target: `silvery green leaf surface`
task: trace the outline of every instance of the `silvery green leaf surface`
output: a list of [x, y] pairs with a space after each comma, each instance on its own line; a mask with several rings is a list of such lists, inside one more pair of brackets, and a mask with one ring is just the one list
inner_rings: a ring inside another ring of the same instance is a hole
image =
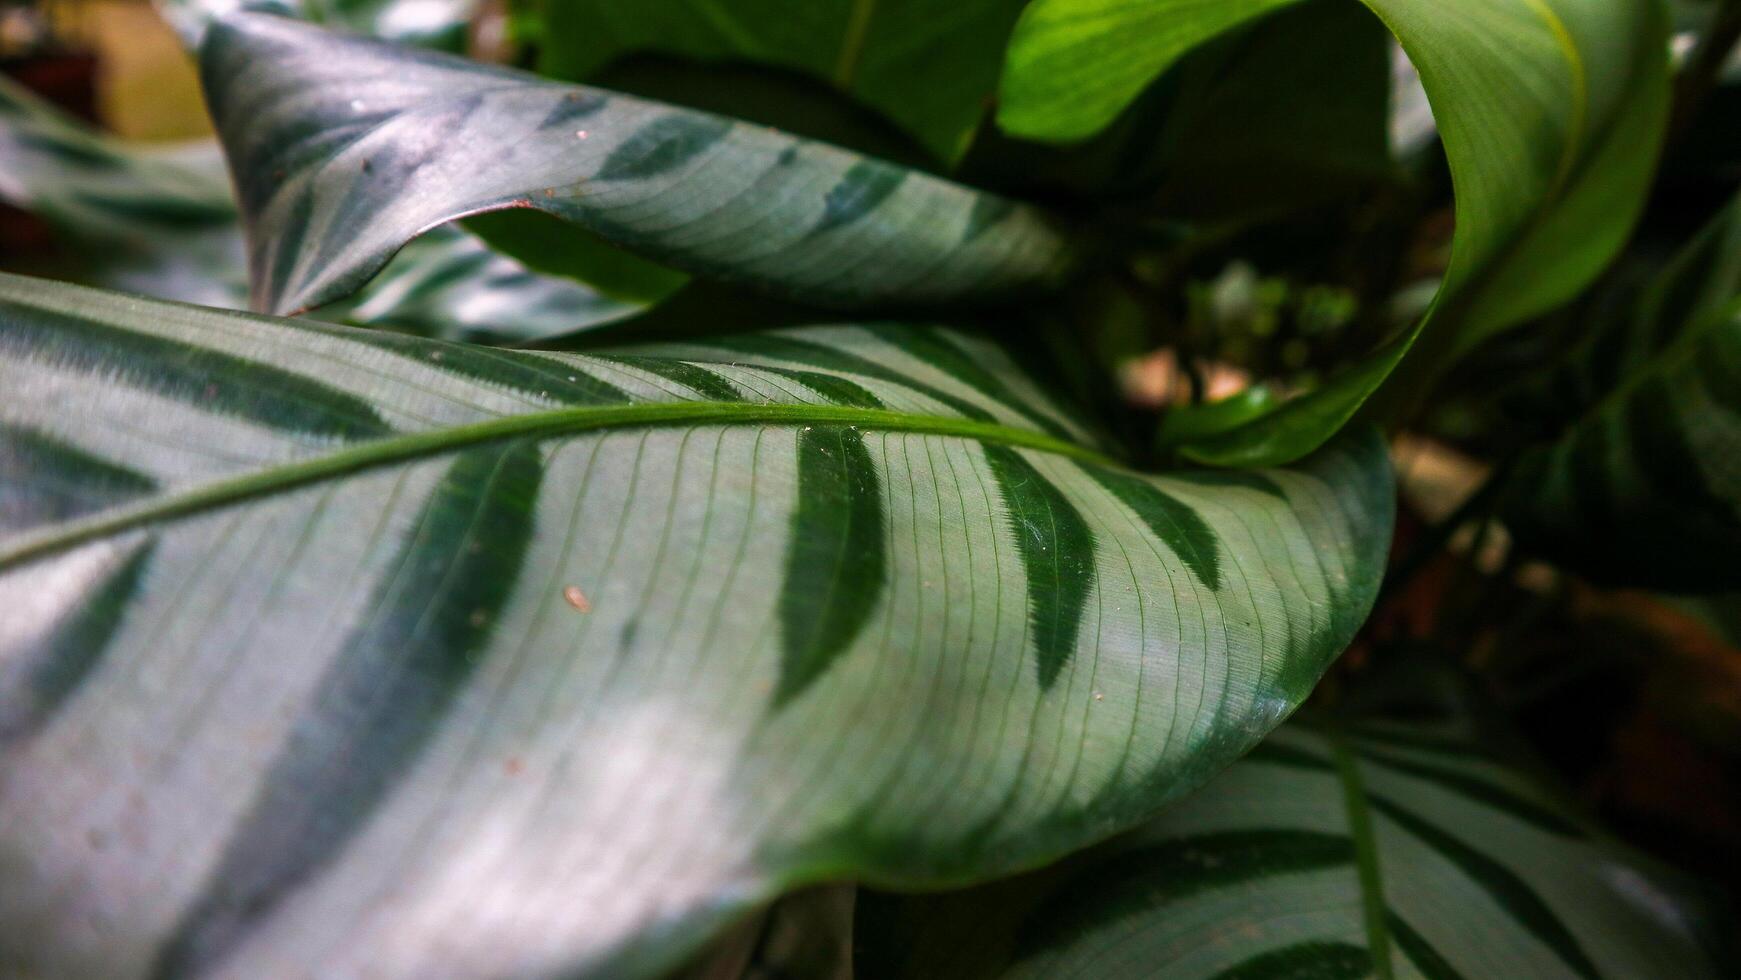
[[40, 280], [0, 280], [0, 715], [0, 972], [40, 977], [359, 975], [382, 977], [658, 976], [759, 904], [805, 884], [855, 878], [900, 887], [964, 884], [1038, 865], [1137, 823], [1240, 756], [1299, 704], [1369, 611], [1381, 574], [1395, 506], [1388, 457], [1374, 433], [1350, 434], [1295, 467], [1254, 472], [1135, 473], [1109, 458], [1070, 414], [987, 340], [934, 327], [834, 324], [583, 355], [507, 351], [151, 301]]
[[251, 243], [250, 266], [255, 308], [284, 314], [333, 302], [364, 284], [403, 244], [432, 226], [482, 212], [533, 208], [572, 222], [576, 239], [597, 237], [685, 271], [743, 283], [814, 304], [844, 308], [882, 308], [982, 301], [1053, 286], [1072, 270], [1077, 249], [1052, 218], [1033, 207], [908, 169], [756, 126], [595, 89], [554, 84], [531, 75], [331, 32], [275, 17], [242, 13], [215, 26], [204, 45], [202, 78], [236, 179]]
[[[221, 153], [215, 143], [195, 143], [167, 148], [146, 147], [108, 137], [59, 111], [16, 84], [0, 76], [0, 199], [45, 218], [56, 232], [73, 276], [88, 284], [215, 307], [245, 308], [248, 290], [241, 228]], [[562, 277], [537, 274], [456, 226], [441, 226], [410, 244], [360, 293], [316, 312], [319, 318], [396, 329], [444, 339], [515, 342], [555, 336], [631, 315], [648, 305], [643, 298], [612, 295]]]

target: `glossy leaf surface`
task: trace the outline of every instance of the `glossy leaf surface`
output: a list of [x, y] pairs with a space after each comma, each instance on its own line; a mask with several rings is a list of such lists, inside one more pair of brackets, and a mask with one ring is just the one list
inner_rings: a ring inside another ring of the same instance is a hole
[[25, 975], [346, 974], [404, 977], [655, 975], [754, 904], [799, 884], [856, 877], [900, 886], [966, 882], [1038, 864], [1129, 826], [1231, 762], [1298, 705], [1368, 612], [1389, 540], [1394, 491], [1377, 437], [1353, 436], [1287, 471], [1146, 476], [1119, 467], [992, 345], [949, 331], [893, 324], [824, 326], [588, 356], [504, 351], [173, 305], [9, 276], [0, 285], [0, 511], [0, 727], [0, 946]]
[[[1460, 5], [1427, 0], [1365, 0], [1407, 50], [1431, 102], [1455, 181], [1457, 233], [1441, 293], [1426, 318], [1329, 382], [1253, 423], [1186, 449], [1191, 458], [1226, 466], [1284, 462], [1321, 444], [1388, 383], [1381, 408], [1403, 406], [1453, 357], [1484, 338], [1569, 300], [1599, 272], [1623, 242], [1644, 200], [1668, 111], [1667, 17], [1655, 0], [1488, 0]], [[1066, 140], [1087, 136], [1111, 121], [1141, 90], [1185, 51], [1295, 0], [1150, 0], [1138, 4], [1105, 0], [1040, 0], [1025, 11], [1012, 42], [998, 119], [1021, 136]], [[1421, 349], [1392, 381], [1418, 339]]]
[[1073, 248], [1047, 216], [1028, 206], [928, 175], [747, 124], [594, 89], [560, 85], [491, 66], [331, 33], [274, 17], [240, 14], [214, 29], [203, 51], [204, 84], [238, 184], [252, 245], [250, 263], [256, 308], [282, 313], [332, 302], [360, 286], [405, 242], [441, 222], [488, 211], [531, 207], [563, 218], [617, 245], [690, 272], [741, 282], [812, 303], [841, 307], [883, 307], [975, 301], [1055, 284], [1072, 265]]
[[911, 899], [887, 898], [860, 914], [861, 975], [914, 977], [1189, 978], [1540, 977], [1716, 977], [1725, 969], [1710, 941], [1723, 926], [1715, 911], [1681, 881], [1598, 836], [1501, 759], [1471, 743], [1433, 729], [1384, 725], [1337, 736], [1290, 724], [1200, 792], [1135, 832], [1041, 874], [952, 896]]
[[[72, 263], [65, 274], [87, 284], [221, 308], [245, 308], [248, 290], [241, 226], [219, 147], [206, 141], [158, 151], [104, 136], [0, 77], [0, 199], [47, 219]], [[562, 277], [537, 274], [456, 226], [441, 226], [410, 244], [360, 293], [315, 312], [321, 319], [384, 327], [438, 338], [493, 342], [516, 342], [559, 335], [633, 314], [648, 305], [640, 299], [606, 293]]]

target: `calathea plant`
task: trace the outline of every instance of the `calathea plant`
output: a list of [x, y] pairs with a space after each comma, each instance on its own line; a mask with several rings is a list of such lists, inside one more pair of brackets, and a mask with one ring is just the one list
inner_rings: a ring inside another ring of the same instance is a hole
[[[1618, 843], [1535, 778], [1460, 679], [1426, 671], [1408, 724], [1372, 707], [1406, 702], [1377, 670], [1340, 672], [1318, 707], [1289, 722], [1374, 610], [1391, 551], [1397, 495], [1385, 434], [1431, 422], [1435, 383], [1562, 310], [1604, 308], [1581, 348], [1520, 376], [1508, 398], [1577, 386], [1478, 499], [1536, 553], [1633, 584], [1721, 588], [1723, 571], [1676, 561], [1629, 521], [1684, 516], [1696, 534], [1734, 535], [1735, 236], [1724, 215], [1676, 261], [1637, 264], [1622, 301], [1604, 276], [1638, 225], [1671, 114], [1668, 18], [1653, 0], [1391, 0], [734, 4], [557, 0], [516, 12], [521, 68], [463, 58], [469, 4], [272, 5], [267, 13], [167, 0], [197, 59], [220, 149], [150, 153], [89, 131], [16, 86], [0, 86], [0, 195], [54, 227], [66, 252], [51, 278], [0, 277], [0, 974], [24, 977], [1214, 976], [1707, 976], [1726, 969], [1702, 892]], [[1314, 234], [1378, 199], [1381, 250], [1336, 352], [1229, 399], [1144, 414], [1110, 395], [1122, 352], [1173, 343], [1195, 373], [1214, 341], [1180, 303], [1200, 262]], [[1430, 305], [1406, 311], [1398, 250], [1450, 188], [1455, 224]], [[1399, 161], [1386, 138], [1394, 43], [1417, 69], [1444, 154], [1427, 131]]]

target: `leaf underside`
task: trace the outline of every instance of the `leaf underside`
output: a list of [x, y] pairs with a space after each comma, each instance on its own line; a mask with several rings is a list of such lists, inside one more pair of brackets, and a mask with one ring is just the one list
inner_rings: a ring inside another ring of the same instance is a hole
[[1295, 468], [1240, 474], [1138, 475], [1109, 462], [1079, 425], [990, 344], [945, 330], [896, 324], [819, 326], [587, 356], [502, 351], [147, 301], [8, 277], [0, 292], [0, 607], [0, 853], [12, 855], [0, 899], [0, 946], [24, 974], [118, 976], [373, 970], [377, 976], [655, 975], [755, 903], [804, 882], [849, 878], [912, 885], [968, 882], [1038, 864], [1128, 826], [1229, 763], [1290, 712], [1352, 635], [1373, 600], [1393, 516], [1388, 459], [1375, 435], [1349, 437]]

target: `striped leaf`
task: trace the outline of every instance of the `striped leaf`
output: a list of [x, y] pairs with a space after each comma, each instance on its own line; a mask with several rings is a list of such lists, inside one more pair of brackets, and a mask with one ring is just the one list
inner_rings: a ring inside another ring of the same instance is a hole
[[1196, 795], [1135, 832], [1046, 873], [957, 895], [860, 903], [858, 946], [861, 975], [930, 977], [1137, 978], [1432, 978], [1693, 978], [1726, 975], [1709, 933], [1724, 926], [1691, 888], [1598, 836], [1481, 746], [1433, 729], [1384, 725], [1337, 736], [1290, 724]]
[[577, 241], [588, 232], [671, 266], [835, 307], [866, 307], [978, 300], [1054, 283], [1069, 270], [1072, 248], [1047, 217], [1030, 207], [914, 171], [759, 127], [603, 91], [563, 85], [467, 61], [328, 32], [274, 17], [241, 14], [213, 28], [203, 49], [203, 76], [209, 101], [237, 180], [252, 247], [250, 262], [255, 308], [283, 313], [333, 302], [365, 283], [405, 241], [442, 222], [487, 211], [533, 208], [575, 223]]
[[943, 5], [927, 0], [738, 0], [727, 8], [702, 0], [553, 0], [543, 5], [545, 29], [540, 40], [540, 71], [563, 78], [583, 81], [628, 54], [659, 52], [716, 63], [750, 62], [799, 71], [847, 93], [900, 125], [942, 161], [956, 162], [967, 149], [994, 92], [1005, 45], [1023, 0], [963, 0]]
[[[240, 222], [219, 148], [215, 143], [191, 143], [168, 152], [148, 150], [104, 136], [0, 76], [0, 199], [47, 219], [76, 263], [67, 273], [87, 284], [227, 309], [246, 307], [248, 288]], [[320, 319], [391, 328], [439, 338], [492, 342], [516, 342], [558, 335], [637, 313], [648, 305], [644, 300], [601, 292], [561, 277], [536, 274], [511, 258], [495, 253], [476, 236], [449, 224], [432, 230], [402, 251], [363, 292], [315, 312]]]
[[481, 0], [153, 0], [190, 50], [197, 50], [213, 22], [240, 9], [287, 16], [401, 43], [457, 52], [464, 50], [469, 23], [483, 5]]
[[[1453, 357], [1481, 340], [1572, 299], [1618, 251], [1640, 211], [1653, 173], [1668, 106], [1667, 22], [1657, 0], [1363, 0], [1395, 34], [1416, 67], [1433, 108], [1456, 188], [1456, 238], [1440, 294], [1427, 317], [1327, 384], [1246, 425], [1186, 447], [1191, 459], [1225, 465], [1274, 464], [1298, 457], [1330, 437], [1383, 386], [1380, 410], [1406, 404]], [[1110, 122], [1145, 86], [1189, 49], [1298, 0], [1142, 0], [1038, 0], [1025, 11], [1014, 34], [1003, 83], [998, 121], [1019, 136], [1065, 140], [1086, 137]]]
[[1741, 372], [1741, 197], [1726, 206], [1689, 244], [1653, 272], [1619, 274], [1581, 311], [1582, 342], [1531, 390], [1504, 409], [1550, 420], [1545, 441], [1525, 452], [1509, 484], [1503, 516], [1523, 547], [1608, 583], [1686, 591], [1726, 590], [1741, 585], [1741, 573], [1729, 558], [1741, 544], [1741, 425], [1735, 414]]
[[173, 305], [9, 276], [0, 285], [0, 638], [0, 964], [30, 976], [353, 975], [392, 977], [654, 975], [754, 904], [797, 884], [854, 877], [909, 886], [973, 880], [1042, 863], [1134, 823], [1235, 759], [1298, 705], [1368, 612], [1389, 540], [1393, 501], [1386, 451], [1374, 435], [1347, 438], [1291, 470], [1146, 476], [1119, 467], [993, 345], [916, 325], [822, 326], [586, 356], [505, 351]]

